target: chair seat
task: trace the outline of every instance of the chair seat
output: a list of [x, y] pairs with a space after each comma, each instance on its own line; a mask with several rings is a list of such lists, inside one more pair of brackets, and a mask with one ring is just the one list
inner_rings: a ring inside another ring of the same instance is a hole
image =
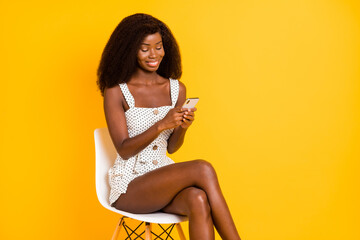
[[124, 216], [141, 221], [152, 223], [166, 224], [170, 224], [183, 222], [188, 220], [189, 219], [185, 216], [161, 212], [157, 212], [145, 214], [136, 214], [123, 211], [117, 209], [108, 205], [106, 206], [102, 205], [106, 208], [123, 216]]

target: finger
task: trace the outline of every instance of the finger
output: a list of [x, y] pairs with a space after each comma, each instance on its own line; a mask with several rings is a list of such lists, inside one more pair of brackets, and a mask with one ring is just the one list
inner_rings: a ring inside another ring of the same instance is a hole
[[190, 115], [188, 116], [195, 116], [194, 112], [190, 112], [186, 114], [185, 112], [185, 114], [186, 116]]
[[173, 108], [175, 112], [181, 112], [182, 110], [182, 108], [180, 107], [175, 107]]
[[184, 118], [190, 121], [193, 121], [194, 119], [195, 118], [191, 116], [187, 116]]
[[184, 118], [182, 121], [185, 123], [188, 123], [190, 121]]
[[194, 118], [195, 116], [195, 114], [193, 113], [187, 113], [189, 114], [184, 114], [184, 117], [189, 117], [189, 116]]
[[185, 114], [189, 114], [193, 113], [192, 109], [186, 109]]
[[181, 117], [185, 114], [182, 112], [178, 112], [173, 115], [176, 117]]

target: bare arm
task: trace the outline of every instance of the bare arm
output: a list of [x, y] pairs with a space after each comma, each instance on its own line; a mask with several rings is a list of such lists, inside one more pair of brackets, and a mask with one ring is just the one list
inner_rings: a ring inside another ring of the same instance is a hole
[[165, 118], [161, 120], [142, 133], [132, 138], [129, 137], [126, 123], [125, 112], [125, 100], [118, 85], [111, 88], [106, 88], [104, 94], [104, 108], [105, 116], [110, 135], [116, 150], [123, 159], [127, 159], [137, 154], [152, 142], [163, 130], [173, 128], [179, 126], [182, 122], [182, 117], [183, 113], [179, 112], [180, 108], [175, 108], [169, 111]]
[[[182, 145], [183, 144], [185, 135], [188, 128], [191, 124], [194, 119], [194, 111], [196, 111], [196, 108], [193, 108], [192, 111], [187, 111], [187, 115], [184, 116], [182, 120], [182, 124], [174, 129], [174, 130], [171, 136], [169, 137], [167, 151], [171, 154], [177, 151]], [[186, 88], [184, 84], [180, 82], [178, 83], [180, 84], [179, 95], [178, 100], [175, 106], [176, 107], [181, 107], [184, 103], [186, 99]], [[187, 109], [182, 109], [183, 112]]]

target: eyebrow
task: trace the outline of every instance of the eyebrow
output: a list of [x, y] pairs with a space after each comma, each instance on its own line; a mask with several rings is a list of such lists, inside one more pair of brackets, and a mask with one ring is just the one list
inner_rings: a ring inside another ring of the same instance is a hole
[[[141, 44], [144, 45], [149, 45], [151, 44], [143, 43]], [[163, 41], [160, 41], [155, 44], [158, 44], [162, 42]]]

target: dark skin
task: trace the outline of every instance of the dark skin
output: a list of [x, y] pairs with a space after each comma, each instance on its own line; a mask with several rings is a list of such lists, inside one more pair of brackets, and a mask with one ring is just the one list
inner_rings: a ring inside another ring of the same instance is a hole
[[[161, 167], [136, 178], [128, 185], [127, 192], [121, 195], [113, 206], [121, 210], [136, 213], [148, 213], [156, 211], [161, 211], [188, 216], [190, 239], [200, 240], [205, 239], [214, 239], [214, 225], [223, 239], [239, 240], [239, 236], [227, 205], [220, 188], [215, 171], [209, 162], [202, 160], [194, 160]], [[125, 113], [129, 108], [119, 86], [105, 89], [104, 100], [104, 107], [106, 119], [111, 138], [119, 154], [123, 159], [127, 159], [137, 154], [158, 137], [163, 130], [175, 128], [168, 140], [168, 152], [173, 153], [179, 149], [183, 143], [185, 134], [194, 120], [196, 108], [190, 109], [181, 108], [186, 98], [186, 89], [184, 83], [180, 83], [178, 100], [174, 108], [169, 111], [167, 115], [144, 132], [132, 138], [129, 137], [126, 122]], [[150, 108], [171, 105], [169, 80], [159, 76], [156, 72], [165, 53], [162, 44], [162, 39], [159, 33], [146, 36], [138, 54], [138, 69], [127, 84], [135, 100], [135, 107], [143, 107]]]

